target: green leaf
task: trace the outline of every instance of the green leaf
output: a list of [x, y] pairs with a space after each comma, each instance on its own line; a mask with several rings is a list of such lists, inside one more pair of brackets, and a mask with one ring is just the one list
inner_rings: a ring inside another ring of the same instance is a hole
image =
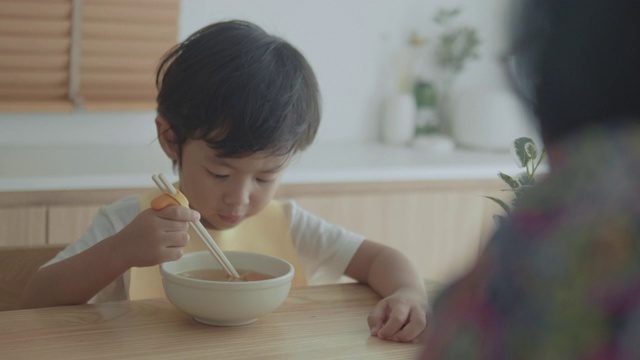
[[506, 213], [509, 213], [510, 209], [508, 205], [502, 200], [494, 197], [488, 196], [484, 196], [484, 197], [493, 201], [499, 205]]
[[515, 192], [516, 196], [511, 200], [511, 204], [513, 208], [515, 208], [517, 203], [519, 199], [519, 194], [523, 194], [520, 192]]
[[535, 179], [533, 176], [529, 177], [529, 176], [525, 171], [518, 176], [518, 183], [522, 186], [531, 186], [535, 184]]
[[516, 155], [520, 163], [521, 167], [525, 167], [531, 158], [530, 158], [526, 148], [528, 144], [533, 143], [532, 139], [528, 137], [521, 137], [514, 140], [513, 144]]
[[533, 161], [537, 158], [538, 154], [537, 153], [537, 149], [536, 145], [532, 142], [525, 144], [525, 150], [528, 155], [530, 160]]
[[533, 185], [525, 185], [523, 186], [522, 186], [518, 189], [514, 191], [515, 195], [515, 197], [514, 201], [518, 199], [524, 195], [532, 186]]
[[512, 178], [512, 177], [501, 172], [499, 172], [498, 175], [504, 182], [508, 184], [510, 188], [514, 190], [518, 188], [519, 186], [518, 182]]
[[470, 59], [479, 57], [476, 50], [480, 42], [476, 32], [472, 27], [457, 27], [446, 32], [439, 37], [439, 43], [436, 49], [436, 58], [438, 63], [442, 68], [452, 70], [455, 74], [463, 70], [466, 63]]
[[456, 8], [442, 9], [441, 7], [435, 15], [433, 19], [435, 23], [439, 25], [444, 26], [448, 25], [453, 19], [461, 13], [461, 9], [460, 8]]

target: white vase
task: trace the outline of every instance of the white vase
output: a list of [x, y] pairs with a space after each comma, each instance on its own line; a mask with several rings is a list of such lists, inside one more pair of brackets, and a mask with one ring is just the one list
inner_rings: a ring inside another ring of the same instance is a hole
[[514, 139], [523, 136], [532, 137], [535, 133], [522, 106], [512, 94], [504, 90], [480, 88], [464, 90], [457, 95], [451, 111], [452, 134], [457, 144], [464, 147], [482, 150], [497, 151], [508, 151], [511, 147]]
[[382, 142], [393, 145], [407, 145], [413, 138], [415, 133], [416, 119], [416, 103], [412, 94], [395, 94], [385, 99], [383, 106], [381, 133]]

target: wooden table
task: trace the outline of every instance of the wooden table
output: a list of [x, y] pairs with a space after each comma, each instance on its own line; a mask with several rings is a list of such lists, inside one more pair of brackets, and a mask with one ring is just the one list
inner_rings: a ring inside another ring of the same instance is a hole
[[292, 289], [286, 302], [275, 312], [259, 319], [253, 324], [237, 327], [214, 327], [198, 323], [164, 299], [145, 300], [0, 312], [0, 359], [102, 359], [106, 358], [129, 359], [186, 359], [191, 358], [226, 359], [416, 359], [424, 345], [388, 342], [370, 336], [366, 320], [368, 313], [380, 298], [368, 286], [350, 283]]

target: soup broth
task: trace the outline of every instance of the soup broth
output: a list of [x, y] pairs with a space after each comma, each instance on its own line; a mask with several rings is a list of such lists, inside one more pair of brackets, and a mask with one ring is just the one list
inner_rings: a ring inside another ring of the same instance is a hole
[[275, 277], [273, 276], [258, 272], [241, 269], [236, 269], [241, 279], [236, 279], [231, 276], [223, 269], [198, 269], [195, 270], [178, 273], [178, 275], [195, 279], [211, 281], [233, 282], [252, 281], [257, 281], [271, 279]]

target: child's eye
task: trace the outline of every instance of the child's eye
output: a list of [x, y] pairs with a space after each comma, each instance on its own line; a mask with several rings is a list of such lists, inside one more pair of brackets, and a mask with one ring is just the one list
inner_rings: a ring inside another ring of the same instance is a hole
[[226, 179], [230, 176], [228, 175], [222, 174], [218, 174], [210, 171], [208, 171], [210, 175], [217, 179]]
[[259, 183], [269, 183], [275, 181], [272, 179], [266, 179], [260, 178], [256, 178], [256, 181]]

